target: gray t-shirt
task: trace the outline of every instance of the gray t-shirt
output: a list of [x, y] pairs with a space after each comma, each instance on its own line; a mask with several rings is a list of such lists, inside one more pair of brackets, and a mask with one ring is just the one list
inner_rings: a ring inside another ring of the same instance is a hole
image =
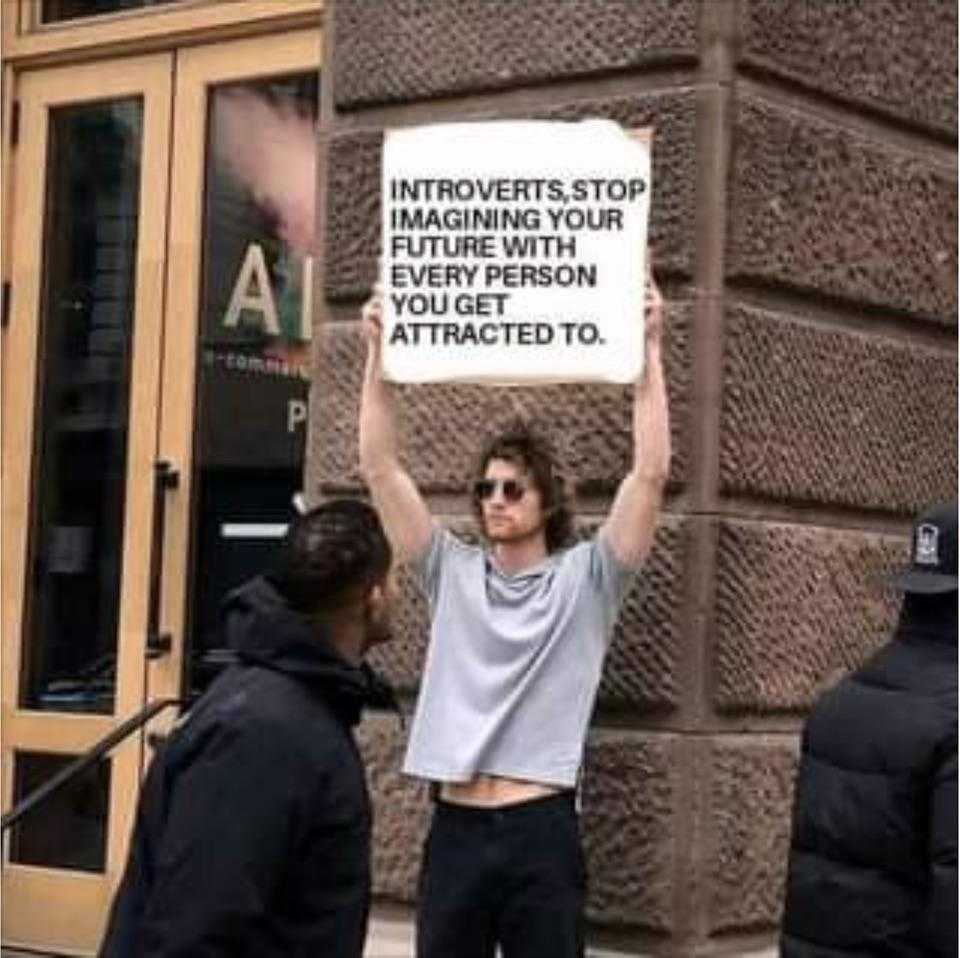
[[582, 759], [583, 746], [604, 660], [621, 600], [633, 571], [619, 564], [602, 535], [555, 554], [531, 568], [511, 576], [500, 570], [491, 555], [481, 548], [464, 543], [438, 525], [425, 552], [413, 566], [429, 601], [432, 621], [430, 641], [404, 765], [404, 773], [437, 781], [468, 781], [480, 772], [563, 787], [574, 787]]

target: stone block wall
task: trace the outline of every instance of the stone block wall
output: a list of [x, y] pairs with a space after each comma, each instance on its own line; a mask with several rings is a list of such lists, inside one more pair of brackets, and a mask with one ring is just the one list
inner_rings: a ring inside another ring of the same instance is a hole
[[[656, 128], [651, 241], [668, 306], [667, 358], [674, 450], [667, 504], [644, 582], [628, 595], [607, 663], [587, 751], [583, 827], [591, 878], [588, 912], [592, 939], [635, 952], [683, 956], [739, 953], [774, 941], [780, 912], [798, 731], [816, 692], [886, 640], [898, 601], [879, 584], [884, 572], [905, 558], [910, 515], [925, 503], [956, 494], [957, 474], [957, 10], [949, 0], [327, 0], [322, 88], [316, 360], [307, 478], [312, 496], [359, 491], [356, 424], [363, 351], [356, 318], [375, 275], [378, 251], [380, 147], [386, 127], [470, 119], [599, 116]], [[457, 386], [403, 388], [406, 464], [436, 513], [462, 531], [470, 526], [465, 488], [478, 438], [518, 410], [535, 416], [549, 430], [576, 482], [584, 533], [598, 524], [630, 459], [630, 389], [580, 386], [507, 391]], [[377, 895], [412, 904], [428, 806], [425, 790], [398, 775], [404, 737], [395, 720], [378, 716], [362, 727], [378, 814], [375, 865]], [[412, 702], [426, 641], [426, 605], [406, 578], [397, 640], [378, 661]]]

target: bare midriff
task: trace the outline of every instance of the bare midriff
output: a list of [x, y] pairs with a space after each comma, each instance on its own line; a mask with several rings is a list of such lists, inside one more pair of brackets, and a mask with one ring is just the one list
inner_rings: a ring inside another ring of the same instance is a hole
[[563, 789], [545, 784], [515, 779], [481, 774], [464, 783], [445, 783], [441, 786], [440, 795], [442, 800], [457, 804], [481, 807], [499, 807], [557, 794]]

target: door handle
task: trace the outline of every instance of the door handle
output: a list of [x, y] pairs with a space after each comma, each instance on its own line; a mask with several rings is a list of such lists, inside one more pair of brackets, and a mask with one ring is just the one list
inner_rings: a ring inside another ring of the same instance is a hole
[[153, 535], [152, 540], [146, 654], [148, 659], [155, 659], [170, 653], [172, 646], [172, 636], [168, 632], [159, 633], [159, 611], [165, 525], [165, 512], [167, 492], [177, 488], [179, 484], [179, 473], [167, 460], [157, 460], [154, 464]]

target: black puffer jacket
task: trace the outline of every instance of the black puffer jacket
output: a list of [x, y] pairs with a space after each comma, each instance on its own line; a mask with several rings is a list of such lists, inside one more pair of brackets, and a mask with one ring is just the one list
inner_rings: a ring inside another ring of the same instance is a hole
[[393, 696], [368, 668], [347, 664], [262, 577], [233, 592], [225, 607], [227, 637], [239, 660], [221, 675], [175, 731], [153, 763], [143, 791], [126, 872], [116, 898], [100, 955], [112, 958], [188, 958], [257, 956], [361, 958], [365, 938], [370, 896], [370, 809], [365, 774], [352, 734], [364, 705], [393, 706]]
[[919, 613], [908, 596], [896, 638], [819, 700], [805, 727], [797, 786], [781, 948], [783, 958], [957, 956], [957, 677], [956, 596], [954, 592], [951, 627]]

